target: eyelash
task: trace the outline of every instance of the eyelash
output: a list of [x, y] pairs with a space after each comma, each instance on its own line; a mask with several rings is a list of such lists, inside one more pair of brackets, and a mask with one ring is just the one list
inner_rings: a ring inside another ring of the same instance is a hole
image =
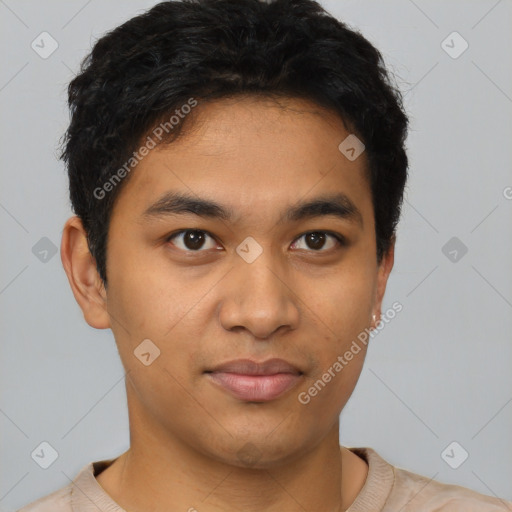
[[[298, 236], [294, 241], [294, 243], [304, 237], [308, 235], [313, 233], [317, 233], [324, 234], [330, 236], [335, 239], [338, 243], [338, 250], [348, 245], [345, 237], [337, 233], [331, 231], [321, 230], [312, 230], [304, 233]], [[165, 238], [165, 240], [168, 244], [174, 238], [182, 234], [189, 232], [196, 232], [208, 235], [210, 237], [214, 240], [216, 240], [215, 236], [209, 232], [205, 230], [190, 228], [177, 231]], [[308, 251], [316, 253], [328, 253], [337, 248], [333, 248], [329, 250], [318, 250], [308, 249]], [[208, 252], [205, 250], [200, 249], [195, 251], [188, 249], [186, 250], [177, 248], [180, 250], [187, 253], [193, 253]]]

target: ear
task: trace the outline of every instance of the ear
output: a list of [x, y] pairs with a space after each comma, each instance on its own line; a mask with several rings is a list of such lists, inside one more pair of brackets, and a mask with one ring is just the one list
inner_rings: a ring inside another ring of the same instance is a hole
[[110, 320], [107, 308], [107, 292], [96, 268], [96, 263], [88, 247], [86, 233], [79, 217], [73, 215], [66, 223], [63, 230], [60, 253], [63, 266], [68, 278], [73, 294], [83, 313], [84, 318], [89, 325], [98, 329], [110, 328]]
[[376, 328], [381, 316], [381, 310], [383, 298], [385, 293], [388, 279], [389, 276], [394, 264], [394, 252], [396, 239], [396, 235], [393, 235], [388, 251], [384, 255], [378, 269], [376, 292], [372, 314], [375, 316], [375, 320], [372, 319], [371, 324], [372, 328]]

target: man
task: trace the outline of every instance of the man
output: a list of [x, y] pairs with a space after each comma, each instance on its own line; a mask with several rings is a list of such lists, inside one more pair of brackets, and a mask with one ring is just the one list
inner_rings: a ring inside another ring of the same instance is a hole
[[125, 371], [130, 427], [130, 449], [115, 459], [90, 462], [70, 485], [23, 508], [22, 512], [104, 510], [137, 512], [336, 511], [512, 511], [512, 503], [458, 486], [443, 484], [392, 466], [370, 448], [346, 448], [339, 445], [339, 416], [355, 387], [363, 366], [370, 329], [378, 326], [387, 282], [394, 260], [395, 233], [409, 164], [404, 147], [408, 124], [399, 93], [390, 82], [379, 52], [366, 39], [329, 15], [313, 0], [199, 0], [161, 3], [99, 39], [68, 90], [72, 116], [62, 156], [68, 167], [72, 205], [76, 215], [67, 221], [62, 235], [61, 258], [73, 292], [89, 326], [112, 329]]

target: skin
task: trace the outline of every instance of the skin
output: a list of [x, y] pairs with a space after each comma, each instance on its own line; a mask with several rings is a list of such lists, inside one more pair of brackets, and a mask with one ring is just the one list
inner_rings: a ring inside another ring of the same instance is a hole
[[[339, 444], [339, 415], [355, 388], [366, 354], [366, 345], [306, 406], [298, 401], [298, 393], [308, 390], [366, 328], [374, 327], [380, 318], [382, 300], [394, 259], [394, 241], [381, 263], [377, 265], [374, 215], [369, 184], [364, 175], [365, 154], [350, 162], [337, 148], [349, 133], [340, 118], [307, 101], [289, 98], [280, 102], [247, 97], [213, 102], [196, 107], [194, 122], [183, 138], [150, 151], [131, 174], [114, 205], [107, 247], [107, 289], [103, 286], [88, 248], [82, 224], [76, 216], [67, 221], [62, 234], [61, 257], [70, 285], [87, 323], [98, 329], [111, 328], [125, 369], [130, 428], [130, 448], [96, 478], [117, 503], [130, 512], [157, 511], [225, 512], [238, 511], [346, 511], [362, 488], [369, 470], [366, 462]], [[231, 359], [250, 358], [261, 361], [277, 356], [299, 367], [305, 373], [297, 385], [275, 401], [252, 403], [235, 398], [211, 383], [203, 371]], [[142, 221], [142, 212], [168, 190], [190, 193], [226, 205], [236, 212], [233, 221], [197, 217], [192, 213]], [[335, 191], [346, 193], [362, 213], [363, 226], [331, 215], [293, 222], [278, 223], [284, 209], [304, 200]], [[236, 253], [237, 246], [249, 235], [264, 249], [261, 255], [250, 265]], [[151, 339], [161, 354], [147, 367], [133, 353], [143, 339]], [[195, 250], [182, 234], [167, 242], [165, 238], [185, 228], [206, 230], [204, 245]], [[312, 231], [330, 231], [345, 236], [349, 245], [341, 246], [330, 235], [317, 247], [302, 235]], [[254, 459], [247, 460], [247, 442], [256, 448]]]

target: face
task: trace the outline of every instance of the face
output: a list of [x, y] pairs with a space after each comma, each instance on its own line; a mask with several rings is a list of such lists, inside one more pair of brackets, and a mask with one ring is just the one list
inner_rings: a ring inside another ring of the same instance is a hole
[[[295, 454], [313, 447], [338, 425], [338, 417], [358, 381], [366, 351], [365, 344], [345, 365], [339, 362], [361, 332], [372, 325], [372, 314], [379, 314], [387, 278], [392, 266], [392, 249], [377, 266], [374, 216], [370, 188], [364, 173], [365, 152], [351, 162], [337, 147], [349, 135], [340, 119], [303, 100], [281, 100], [286, 110], [269, 101], [247, 98], [221, 101], [197, 106], [198, 121], [184, 137], [173, 143], [153, 149], [139, 163], [117, 199], [111, 219], [107, 249], [108, 288], [104, 294], [105, 308], [83, 307], [87, 322], [96, 327], [111, 327], [126, 372], [132, 438], [142, 432], [194, 450], [204, 456], [231, 464], [265, 467], [294, 458]], [[239, 359], [260, 363], [276, 358], [283, 360], [282, 366], [263, 367], [249, 364], [218, 369], [219, 365]]]

